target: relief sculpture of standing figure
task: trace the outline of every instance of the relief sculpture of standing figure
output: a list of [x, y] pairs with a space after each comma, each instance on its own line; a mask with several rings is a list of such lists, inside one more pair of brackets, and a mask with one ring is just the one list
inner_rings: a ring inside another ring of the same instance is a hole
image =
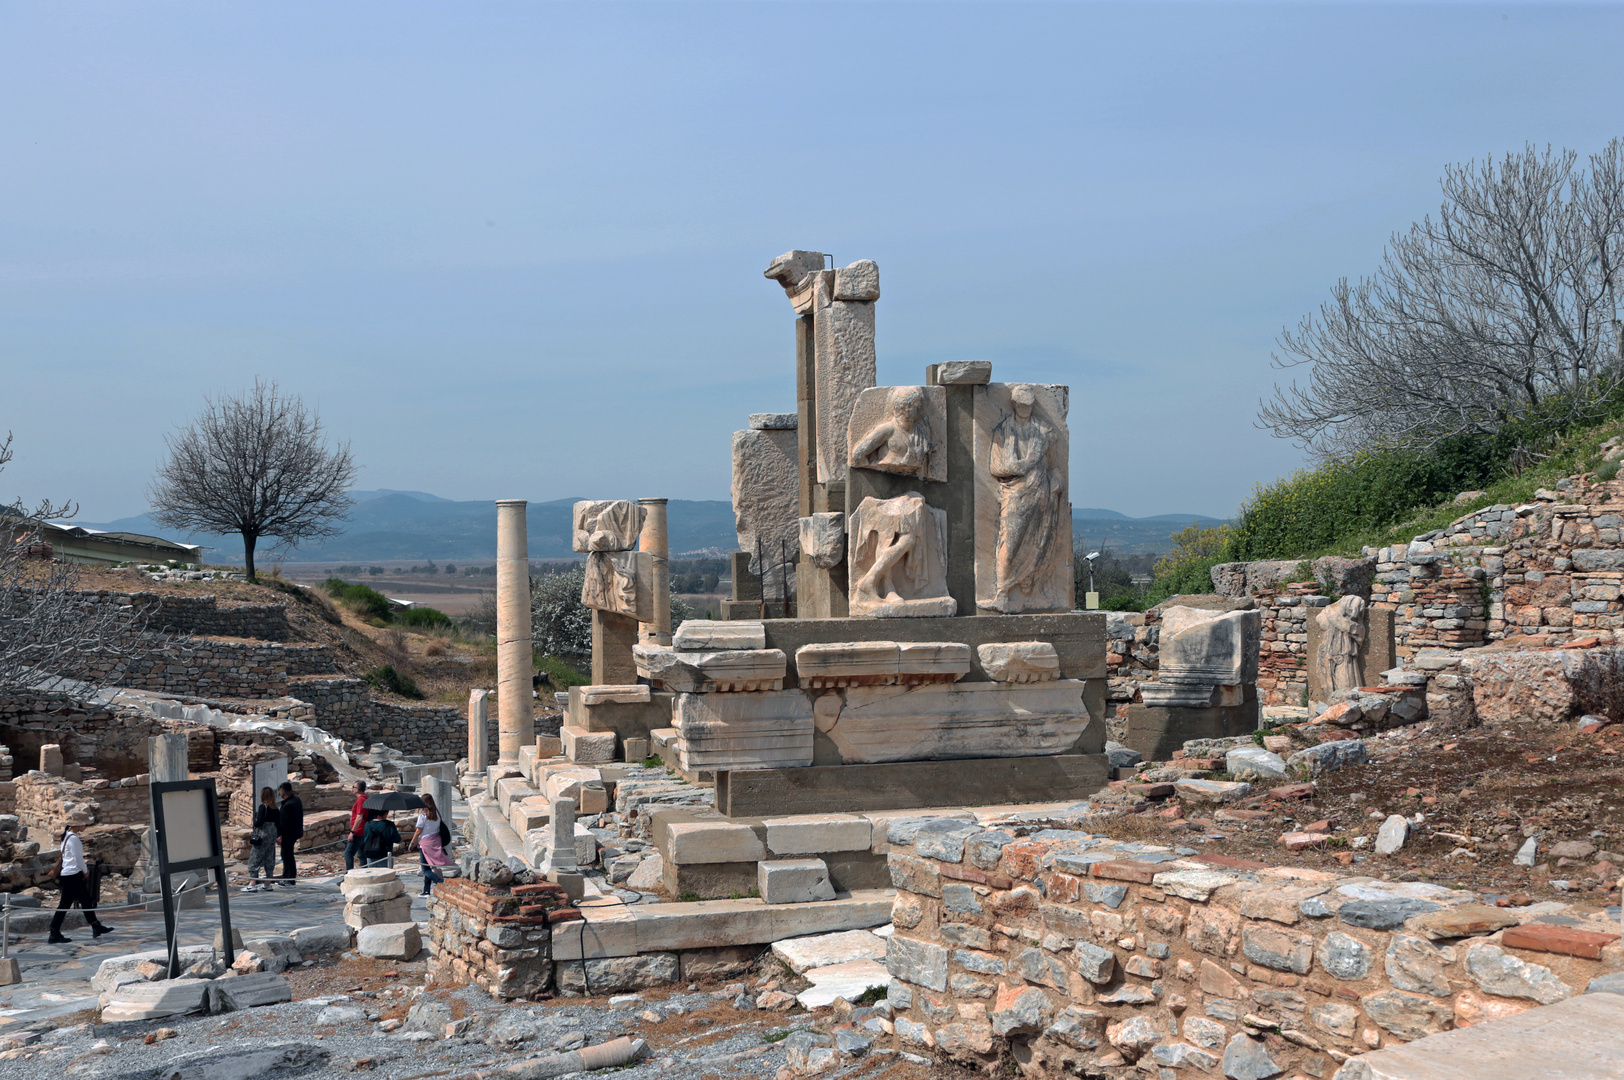
[[1048, 457], [1057, 437], [1053, 428], [1037, 408], [1037, 395], [1030, 386], [1016, 385], [1011, 394], [1013, 412], [1001, 420], [991, 435], [990, 473], [999, 483], [1000, 512], [996, 553], [996, 610], [1007, 610], [1012, 593], [1031, 593], [1042, 585], [1034, 580], [1040, 568], [1046, 565], [1055, 534], [1056, 518], [1063, 493], [1057, 490], [1057, 478], [1049, 468]]
[[1325, 693], [1356, 688], [1362, 685], [1360, 654], [1367, 636], [1365, 601], [1357, 595], [1347, 595], [1321, 610], [1315, 617], [1321, 632], [1318, 657], [1319, 673]]

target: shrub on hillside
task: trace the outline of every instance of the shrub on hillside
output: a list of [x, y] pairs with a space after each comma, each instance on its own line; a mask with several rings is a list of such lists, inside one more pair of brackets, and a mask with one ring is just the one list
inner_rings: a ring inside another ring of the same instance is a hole
[[391, 617], [391, 608], [386, 596], [367, 586], [349, 583], [334, 577], [326, 580], [322, 586], [326, 592], [362, 616], [388, 621]]
[[443, 611], [430, 607], [413, 607], [397, 614], [394, 618], [394, 623], [408, 628], [421, 629], [450, 628], [453, 622]]
[[367, 670], [363, 676], [364, 680], [377, 690], [412, 699], [424, 699], [424, 694], [410, 676], [398, 671], [393, 665], [387, 664]]

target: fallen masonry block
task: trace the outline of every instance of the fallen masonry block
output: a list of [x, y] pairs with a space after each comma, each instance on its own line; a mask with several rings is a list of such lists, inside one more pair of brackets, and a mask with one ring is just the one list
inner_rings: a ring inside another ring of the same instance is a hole
[[301, 954], [343, 951], [351, 946], [351, 929], [342, 923], [298, 928], [292, 931], [291, 936], [295, 946]]
[[209, 988], [212, 980], [200, 979], [177, 979], [158, 982], [124, 983], [103, 994], [99, 1002], [102, 1023], [147, 1020], [204, 1011], [207, 1006]]
[[1189, 801], [1211, 803], [1225, 803], [1238, 801], [1245, 798], [1251, 794], [1252, 786], [1247, 782], [1182, 779], [1174, 783], [1176, 794]]
[[284, 977], [268, 972], [247, 974], [211, 980], [208, 991], [209, 1012], [222, 1013], [286, 1002], [292, 1000], [292, 990]]
[[802, 903], [834, 899], [835, 892], [829, 878], [828, 866], [821, 859], [803, 858], [804, 859], [762, 860], [757, 865], [758, 887], [761, 898], [767, 903]]
[[327, 1064], [330, 1055], [324, 1048], [305, 1042], [286, 1041], [258, 1044], [236, 1045], [227, 1049], [213, 1048], [180, 1056], [166, 1063], [156, 1074], [162, 1080], [246, 1080], [276, 1072], [302, 1074], [318, 1070]]
[[[112, 988], [122, 975], [130, 974], [144, 981], [148, 977], [137, 972], [137, 968], [146, 963], [163, 964], [168, 958], [167, 950], [159, 950], [109, 957], [101, 962], [90, 982], [93, 989], [103, 993]], [[200, 960], [218, 958], [215, 951], [210, 945], [187, 945], [177, 949], [183, 969]]]
[[1368, 762], [1368, 752], [1363, 740], [1349, 739], [1324, 743], [1307, 748], [1292, 755], [1286, 763], [1289, 768], [1305, 768], [1313, 776]]
[[420, 933], [415, 922], [398, 922], [370, 925], [362, 928], [357, 935], [357, 949], [365, 956], [382, 959], [412, 960], [421, 952], [422, 946]]
[[1583, 995], [1540, 1008], [1431, 1035], [1351, 1059], [1335, 1074], [1334, 1080], [1532, 1080], [1598, 1080], [1618, 1075], [1618, 1063], [1624, 1060], [1624, 994], [1599, 993]]

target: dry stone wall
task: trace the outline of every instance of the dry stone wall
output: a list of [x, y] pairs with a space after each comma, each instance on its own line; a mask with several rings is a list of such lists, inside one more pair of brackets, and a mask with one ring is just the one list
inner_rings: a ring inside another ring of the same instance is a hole
[[895, 1030], [900, 1047], [986, 1068], [1012, 1058], [1027, 1076], [1133, 1076], [1189, 1066], [1195, 1073], [1255, 1078], [1286, 1074], [1328, 1078], [1354, 1054], [1555, 1002], [1623, 977], [1624, 959], [1615, 921], [1552, 903], [1513, 910], [1487, 906], [1480, 896], [1422, 883], [1395, 884], [1214, 857], [1181, 858], [1178, 852], [1062, 830], [1019, 833], [955, 820], [911, 819], [889, 826], [889, 869], [898, 892], [887, 959]]
[[[355, 745], [367, 746], [380, 741], [407, 753], [433, 760], [459, 760], [468, 754], [468, 727], [465, 713], [458, 707], [439, 705], [404, 705], [371, 699], [369, 686], [357, 678], [316, 676], [295, 680], [289, 684], [289, 696], [294, 703], [276, 708], [275, 713], [318, 726]], [[496, 760], [499, 729], [494, 722], [488, 726], [490, 760]]]
[[258, 639], [268, 641], [286, 641], [291, 634], [285, 605], [222, 604], [213, 595], [183, 596], [145, 592], [122, 592], [107, 590], [83, 590], [78, 594], [84, 602], [94, 607], [138, 611], [147, 619], [149, 629], [169, 633]]

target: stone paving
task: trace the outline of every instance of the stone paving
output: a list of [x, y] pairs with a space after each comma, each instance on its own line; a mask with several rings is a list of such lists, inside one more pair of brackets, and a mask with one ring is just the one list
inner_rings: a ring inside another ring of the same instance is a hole
[[[65, 931], [72, 944], [47, 944], [45, 932], [11, 935], [10, 954], [19, 960], [23, 983], [0, 989], [0, 1032], [75, 1013], [95, 1005], [97, 993], [88, 985], [101, 961], [109, 957], [165, 948], [163, 914], [138, 910], [112, 911], [112, 904], [101, 910], [105, 921], [118, 932], [95, 941], [87, 928]], [[246, 894], [234, 886], [229, 901], [234, 929], [246, 937], [255, 932], [285, 933], [299, 927], [342, 922], [343, 898], [338, 889], [339, 876], [301, 877], [293, 888], [276, 887], [272, 892]], [[217, 897], [210, 892], [206, 907], [177, 913], [179, 944], [207, 944], [220, 927]], [[427, 922], [427, 910], [421, 898], [413, 896], [413, 920]], [[414, 895], [419, 886], [414, 866], [400, 866]]]

